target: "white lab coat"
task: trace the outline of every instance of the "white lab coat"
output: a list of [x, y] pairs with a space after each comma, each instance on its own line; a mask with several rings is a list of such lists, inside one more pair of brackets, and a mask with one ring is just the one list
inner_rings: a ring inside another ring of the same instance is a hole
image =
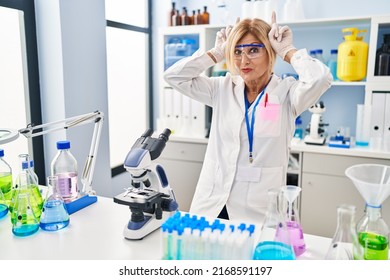
[[[268, 189], [281, 186], [286, 184], [286, 178], [290, 143], [294, 133], [296, 117], [316, 102], [319, 98], [331, 85], [332, 77], [328, 69], [324, 64], [308, 55], [306, 49], [296, 51], [290, 62], [299, 76], [299, 82], [292, 78], [281, 79], [274, 74], [266, 90], [269, 97], [265, 107], [263, 97], [256, 109], [253, 143], [253, 162], [249, 163], [249, 144], [245, 119], [244, 82], [241, 77], [228, 74], [224, 77], [207, 77], [203, 72], [215, 63], [206, 53], [196, 52], [192, 56], [179, 61], [164, 73], [165, 80], [175, 89], [187, 96], [212, 107], [212, 121], [209, 139], [204, 161], [200, 176], [189, 212], [216, 218], [225, 204], [230, 219], [262, 224], [267, 206], [267, 193]], [[256, 100], [249, 109], [250, 117]]]

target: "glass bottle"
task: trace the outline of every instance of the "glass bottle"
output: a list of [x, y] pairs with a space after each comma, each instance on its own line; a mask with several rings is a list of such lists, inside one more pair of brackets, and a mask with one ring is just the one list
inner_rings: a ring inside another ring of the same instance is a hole
[[179, 10], [176, 10], [173, 15], [172, 18], [172, 26], [180, 26], [181, 24], [181, 19], [180, 15]]
[[208, 11], [207, 10], [207, 6], [204, 6], [204, 10], [202, 16], [202, 20], [203, 24], [209, 24], [210, 20], [210, 15]]
[[14, 210], [12, 214], [15, 217], [12, 221], [12, 231], [14, 235], [22, 237], [31, 235], [38, 231], [39, 228], [39, 224], [38, 220], [34, 214], [33, 207], [31, 203], [33, 199], [28, 192], [18, 192], [16, 196], [15, 201]]
[[363, 248], [359, 243], [356, 229], [355, 218], [356, 209], [355, 206], [349, 205], [342, 205], [337, 208], [337, 228], [325, 257], [326, 260], [363, 260]]
[[317, 49], [316, 52], [316, 58], [322, 62], [325, 63], [325, 60], [323, 56], [323, 50], [321, 49]]
[[186, 7], [183, 7], [183, 10], [181, 16], [181, 25], [189, 25], [189, 18]]
[[201, 12], [200, 8], [199, 10], [198, 8], [197, 13], [194, 19], [194, 24], [196, 25], [203, 24], [203, 18]]
[[6, 216], [8, 212], [9, 206], [8, 208], [8, 204], [7, 204], [1, 188], [0, 189], [0, 219]]
[[66, 227], [69, 225], [70, 219], [67, 209], [66, 209], [64, 201], [59, 193], [58, 188], [58, 176], [48, 176], [47, 180], [47, 184], [50, 190], [48, 192], [52, 194], [46, 199], [43, 207], [42, 214], [40, 220], [40, 228], [47, 231], [55, 231]]
[[174, 2], [172, 2], [172, 6], [171, 9], [168, 14], [168, 26], [173, 26], [172, 18], [176, 11], [176, 3]]
[[[301, 191], [301, 188], [293, 185], [282, 186], [283, 202], [283, 213], [287, 213], [287, 217], [286, 221], [288, 231], [290, 236], [290, 240], [294, 250], [296, 256], [300, 256], [306, 251], [306, 247], [304, 239], [303, 231], [301, 226], [297, 204], [297, 199]], [[278, 240], [278, 234], [277, 237]]]
[[328, 66], [333, 77], [334, 82], [335, 81], [338, 80], [337, 75], [337, 58], [338, 50], [336, 49], [332, 49], [330, 52], [330, 57], [327, 63], [327, 67]]
[[358, 239], [360, 244], [363, 248], [363, 256], [365, 260], [388, 260], [389, 240], [389, 229], [382, 217], [381, 210], [381, 206], [373, 206], [366, 203], [366, 214], [362, 218], [358, 224], [357, 229], [358, 235]]
[[259, 241], [255, 248], [253, 258], [255, 260], [295, 260], [295, 254], [290, 241], [290, 236], [286, 224], [285, 219], [279, 210], [279, 197], [280, 191], [276, 189], [270, 189], [268, 192], [268, 206], [265, 219], [261, 231]]
[[22, 193], [29, 193], [29, 202], [36, 218], [39, 220], [41, 213], [43, 205], [43, 199], [40, 191], [38, 185], [34, 184], [35, 180], [29, 171], [29, 161], [24, 160], [29, 156], [26, 154], [19, 155], [19, 159], [21, 163], [21, 169], [17, 177], [16, 182], [14, 189], [12, 198], [9, 209], [11, 214], [11, 222], [16, 218], [14, 212], [15, 208], [15, 204], [19, 194]]
[[382, 45], [376, 52], [375, 74], [375, 75], [380, 76], [386, 76], [390, 75], [390, 34], [384, 34], [384, 41]]
[[303, 139], [303, 135], [302, 122], [301, 116], [298, 116], [295, 121], [295, 127], [294, 138], [301, 139]]
[[194, 25], [194, 23], [196, 15], [196, 11], [194, 10], [193, 9], [192, 14], [189, 18], [189, 25]]
[[79, 192], [78, 185], [78, 166], [76, 160], [70, 151], [70, 141], [57, 141], [57, 147], [58, 151], [51, 164], [51, 174], [58, 177], [58, 186], [60, 194], [64, 200], [71, 200], [77, 197]]
[[12, 170], [10, 166], [4, 159], [4, 150], [0, 148], [0, 185], [1, 191], [4, 197], [6, 205], [9, 206], [11, 202], [12, 194]]

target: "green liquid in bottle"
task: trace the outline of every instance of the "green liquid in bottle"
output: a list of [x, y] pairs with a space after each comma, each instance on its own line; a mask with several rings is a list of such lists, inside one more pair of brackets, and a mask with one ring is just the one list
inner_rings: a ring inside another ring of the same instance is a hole
[[363, 246], [364, 250], [364, 259], [367, 260], [388, 260], [388, 244], [389, 242], [387, 237], [385, 236], [374, 233], [366, 232], [360, 232], [358, 238], [359, 236], [359, 243]]
[[8, 206], [10, 205], [12, 193], [11, 194], [12, 182], [12, 174], [8, 174], [4, 176], [1, 176], [0, 179], [0, 184], [1, 190], [3, 194], [6, 201], [6, 203]]

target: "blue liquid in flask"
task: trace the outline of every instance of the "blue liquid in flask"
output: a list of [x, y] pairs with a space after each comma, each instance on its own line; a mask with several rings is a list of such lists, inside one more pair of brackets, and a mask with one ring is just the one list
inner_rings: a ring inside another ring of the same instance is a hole
[[41, 229], [48, 231], [55, 231], [64, 228], [69, 225], [70, 220], [69, 215], [65, 208], [65, 206], [63, 202], [59, 200], [49, 200], [44, 204], [44, 209], [41, 216], [40, 225]]
[[39, 225], [37, 224], [23, 224], [13, 228], [12, 231], [14, 235], [22, 237], [31, 235], [38, 231], [39, 227]]
[[255, 260], [295, 260], [295, 255], [291, 246], [285, 244], [281, 242], [273, 241], [264, 241], [266, 242], [261, 242], [256, 246], [253, 258]]
[[7, 215], [8, 211], [8, 206], [4, 204], [0, 204], [0, 219]]

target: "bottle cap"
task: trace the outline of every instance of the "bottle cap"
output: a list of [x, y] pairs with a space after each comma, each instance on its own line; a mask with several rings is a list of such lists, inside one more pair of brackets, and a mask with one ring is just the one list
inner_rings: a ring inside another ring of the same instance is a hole
[[22, 169], [24, 170], [29, 168], [29, 163], [27, 161], [23, 161], [22, 164]]
[[338, 50], [336, 49], [332, 49], [331, 52], [331, 54], [337, 54], [338, 52]]
[[64, 149], [69, 149], [70, 147], [70, 141], [58, 141], [57, 144], [57, 149], [61, 150]]
[[302, 124], [302, 120], [300, 116], [298, 116], [295, 121], [296, 126], [297, 125], [301, 125]]
[[4, 155], [4, 149], [0, 149], [0, 157], [3, 157]]

